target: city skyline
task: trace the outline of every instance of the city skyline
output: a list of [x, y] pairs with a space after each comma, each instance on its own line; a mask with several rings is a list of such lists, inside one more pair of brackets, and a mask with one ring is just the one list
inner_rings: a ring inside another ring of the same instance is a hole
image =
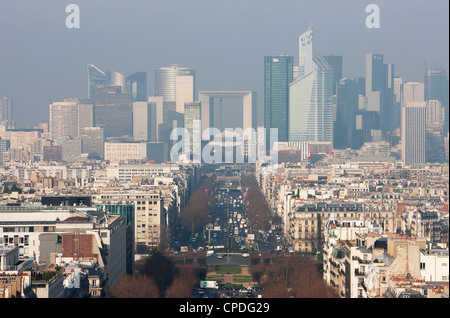
[[[101, 2], [94, 4], [79, 0], [81, 23], [80, 29], [67, 29], [64, 24], [66, 3], [57, 5], [44, 1], [41, 5], [11, 4], [2, 5], [0, 28], [5, 47], [0, 54], [0, 61], [3, 71], [0, 77], [0, 96], [10, 96], [14, 102], [14, 119], [18, 128], [30, 128], [48, 120], [48, 104], [68, 98], [86, 98], [86, 65], [93, 64], [103, 70], [113, 70], [123, 74], [146, 72], [148, 77], [148, 96], [154, 95], [154, 73], [156, 69], [174, 64], [185, 66], [197, 70], [196, 90], [251, 90], [263, 97], [264, 75], [263, 56], [285, 54], [294, 56], [294, 65], [298, 65], [298, 38], [310, 25], [314, 25], [314, 55], [343, 55], [343, 77], [364, 77], [364, 55], [370, 52], [383, 54], [386, 61], [395, 65], [395, 75], [410, 81], [424, 82], [425, 61], [437, 61], [448, 75], [448, 27], [448, 3], [443, 1], [379, 3], [381, 20], [380, 29], [369, 29], [363, 24], [368, 15], [365, 11], [367, 4], [354, 1], [337, 3], [319, 0], [316, 4], [286, 1], [283, 6], [247, 0], [241, 3], [238, 10], [233, 0], [226, 4], [197, 1], [178, 1], [154, 2], [150, 5], [135, 1], [127, 2], [109, 2], [106, 9]], [[262, 123], [263, 98], [258, 99], [258, 122]], [[164, 21], [172, 21], [169, 27]], [[21, 94], [25, 88], [28, 94]]]
[[[300, 298], [449, 298], [449, 154], [448, 3], [442, 0], [346, 1], [266, 0], [220, 1], [206, 0], [82, 0], [69, 4], [47, 0], [27, 2], [0, 4], [0, 222], [0, 298], [120, 298], [173, 299], [182, 303], [168, 308], [177, 313], [263, 312], [280, 313], [279, 309], [297, 308]], [[271, 298], [284, 300], [272, 307]], [[222, 305], [207, 304], [216, 297]]]

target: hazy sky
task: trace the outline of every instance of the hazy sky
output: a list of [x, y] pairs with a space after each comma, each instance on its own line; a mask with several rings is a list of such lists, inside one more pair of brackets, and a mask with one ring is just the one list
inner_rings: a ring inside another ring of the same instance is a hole
[[[154, 94], [154, 69], [172, 64], [190, 67], [197, 71], [197, 90], [253, 90], [257, 92], [259, 107], [263, 105], [263, 59], [265, 55], [282, 54], [292, 55], [298, 64], [298, 36], [313, 23], [315, 55], [343, 55], [343, 76], [353, 77], [364, 76], [364, 54], [370, 52], [383, 53], [385, 63], [395, 63], [395, 74], [409, 81], [423, 81], [424, 60], [432, 60], [441, 64], [448, 74], [449, 40], [449, 2], [445, 0], [280, 0], [276, 1], [260, 0], [76, 0], [69, 1], [53, 0], [14, 1], [0, 0], [0, 96], [12, 96], [14, 103], [14, 118], [19, 128], [31, 128], [41, 122], [48, 122], [48, 104], [66, 98], [87, 96], [87, 64], [92, 63], [104, 71], [113, 70], [126, 75], [139, 71], [146, 71], [148, 76], [148, 95]], [[79, 29], [66, 29], [66, 6], [71, 3], [79, 5], [81, 21]], [[367, 4], [376, 3], [380, 9], [380, 29], [368, 29], [365, 25]]]

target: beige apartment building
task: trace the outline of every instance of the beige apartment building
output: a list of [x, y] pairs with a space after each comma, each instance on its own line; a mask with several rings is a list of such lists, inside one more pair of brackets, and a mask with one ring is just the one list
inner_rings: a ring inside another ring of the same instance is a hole
[[93, 201], [100, 204], [129, 204], [134, 205], [134, 224], [135, 246], [135, 250], [137, 254], [146, 254], [147, 248], [156, 248], [161, 244], [167, 242], [167, 216], [164, 207], [164, 202], [159, 192], [128, 191], [105, 192], [91, 196]]
[[334, 204], [321, 202], [314, 204], [305, 204], [295, 208], [289, 213], [288, 218], [287, 233], [288, 239], [293, 245], [295, 251], [304, 252], [315, 252], [319, 250], [324, 242], [324, 233], [326, 224], [332, 215], [340, 220], [360, 220], [364, 222], [369, 222], [375, 226], [379, 226], [383, 232], [395, 232], [394, 221], [396, 206], [391, 204], [351, 203], [344, 203]]

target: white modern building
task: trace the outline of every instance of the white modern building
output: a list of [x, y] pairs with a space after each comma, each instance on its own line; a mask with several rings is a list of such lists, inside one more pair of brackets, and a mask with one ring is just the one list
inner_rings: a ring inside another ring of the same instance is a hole
[[401, 130], [402, 152], [402, 160], [406, 165], [425, 163], [426, 147], [426, 102], [406, 102], [402, 108], [401, 117]]
[[299, 36], [299, 59], [298, 74], [295, 74], [300, 77], [310, 72], [314, 69], [313, 56], [314, 58], [313, 47], [313, 27], [314, 26], [310, 25], [307, 31], [303, 33]]
[[403, 95], [402, 97], [402, 101], [403, 107], [406, 103], [411, 102], [424, 102], [424, 83], [418, 82], [404, 82], [403, 85], [402, 93]]
[[156, 133], [157, 129], [156, 125], [157, 109], [157, 103], [145, 102], [140, 101], [138, 102], [133, 102], [133, 141], [156, 141]]
[[333, 141], [333, 106], [332, 102], [333, 86], [333, 70], [326, 61], [326, 60], [319, 56], [314, 59], [314, 69], [293, 81], [289, 86], [289, 141]]
[[79, 114], [78, 99], [65, 99], [64, 102], [55, 102], [49, 105], [49, 125], [50, 135], [53, 140], [62, 139], [78, 138], [79, 134]]
[[127, 143], [119, 143], [107, 142], [103, 145], [105, 145], [104, 158], [109, 161], [113, 163], [117, 163], [122, 161], [137, 160], [141, 160], [147, 157], [147, 145], [145, 142]]

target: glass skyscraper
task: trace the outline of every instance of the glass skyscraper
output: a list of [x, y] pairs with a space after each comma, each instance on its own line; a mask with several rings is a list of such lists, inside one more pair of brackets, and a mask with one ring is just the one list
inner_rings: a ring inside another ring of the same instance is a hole
[[313, 42], [313, 27], [314, 26], [310, 25], [307, 31], [303, 33], [299, 37], [299, 57], [298, 76], [302, 76], [307, 74], [314, 69], [314, 64], [313, 59], [314, 55]]
[[[176, 65], [172, 65], [169, 67], [163, 67], [155, 71], [155, 96], [163, 96], [165, 101], [176, 101], [176, 77], [190, 75], [194, 77], [194, 93], [195, 91], [195, 70], [190, 69], [185, 67], [180, 67]], [[195, 93], [194, 96], [195, 99]]]
[[333, 106], [332, 102], [333, 90], [333, 70], [323, 57], [319, 56], [313, 59], [314, 65], [314, 69], [308, 73], [298, 78], [289, 85], [289, 122], [288, 126], [289, 134], [289, 141], [333, 141]]
[[95, 87], [98, 85], [106, 85], [108, 81], [107, 76], [107, 74], [94, 65], [90, 64], [87, 66], [88, 76], [88, 98], [92, 98], [94, 97]]
[[366, 96], [366, 110], [369, 111], [377, 112], [380, 118], [379, 122], [380, 124], [379, 130], [382, 130], [385, 135], [390, 131], [396, 129], [394, 119], [394, 64], [384, 64], [383, 59], [383, 54], [368, 53], [365, 57], [365, 70], [366, 86], [365, 90]]
[[333, 94], [336, 94], [336, 87], [341, 79], [343, 78], [343, 57], [341, 56], [337, 56], [331, 55], [329, 56], [323, 56], [323, 57], [333, 69], [334, 73], [334, 75]]
[[188, 133], [190, 135], [185, 138], [189, 137], [189, 149], [185, 149], [192, 154], [199, 154], [201, 150], [200, 145], [201, 136], [200, 138], [201, 130], [201, 102], [198, 101], [190, 103], [185, 103], [184, 116], [184, 126]]
[[126, 92], [131, 93], [132, 95], [132, 100], [133, 102], [138, 101], [147, 101], [147, 76], [146, 72], [136, 72], [126, 77], [125, 84]]
[[278, 128], [278, 141], [288, 141], [288, 129], [289, 107], [289, 85], [293, 80], [293, 56], [282, 56], [266, 56], [264, 59], [264, 126], [266, 130], [266, 141], [270, 140], [269, 131], [270, 133], [270, 128]]
[[342, 78], [336, 86], [336, 119], [334, 123], [333, 142], [333, 147], [337, 149], [343, 149], [352, 147], [353, 143], [353, 135], [355, 128], [355, 117], [358, 110], [358, 86], [355, 81], [348, 78]]
[[446, 135], [449, 130], [449, 85], [448, 78], [445, 73], [445, 71], [436, 67], [427, 67], [424, 78], [424, 97], [425, 101], [433, 100], [437, 100], [441, 102], [444, 109], [444, 134]]

